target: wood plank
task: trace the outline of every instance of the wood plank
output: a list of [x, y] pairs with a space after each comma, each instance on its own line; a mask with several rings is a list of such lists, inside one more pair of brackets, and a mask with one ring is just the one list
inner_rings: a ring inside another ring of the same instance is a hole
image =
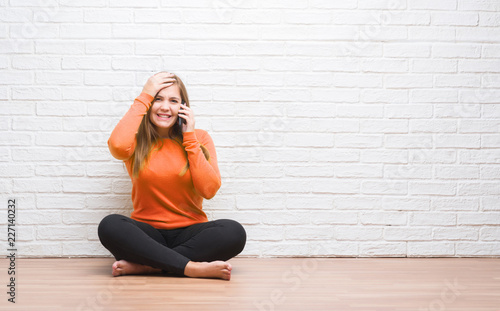
[[[483, 311], [500, 310], [500, 259], [496, 258], [236, 258], [230, 261], [234, 267], [231, 281], [162, 276], [158, 275], [111, 277], [112, 258], [44, 258], [40, 259], [16, 259], [17, 284], [15, 309], [8, 301], [6, 292], [0, 302], [0, 310], [38, 311], [43, 310], [106, 310], [267, 310], [468, 310]], [[0, 279], [5, 288], [8, 283], [7, 260], [3, 258], [0, 262], [5, 274]]]

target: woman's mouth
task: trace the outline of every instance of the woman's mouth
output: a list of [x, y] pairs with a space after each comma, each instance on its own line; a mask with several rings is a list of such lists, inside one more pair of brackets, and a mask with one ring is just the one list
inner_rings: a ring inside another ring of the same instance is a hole
[[169, 120], [171, 117], [171, 115], [165, 114], [157, 114], [158, 119], [161, 120]]

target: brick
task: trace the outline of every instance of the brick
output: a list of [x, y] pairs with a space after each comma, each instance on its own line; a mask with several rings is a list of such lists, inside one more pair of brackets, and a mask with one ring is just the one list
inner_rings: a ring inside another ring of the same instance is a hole
[[92, 24], [86, 23], [84, 24], [60, 24], [60, 38], [77, 39], [85, 39], [108, 38], [112, 38], [112, 26], [104, 23], [98, 24]]
[[10, 164], [0, 164], [0, 177], [4, 178], [7, 177], [30, 177], [34, 175], [35, 169], [33, 165], [23, 164], [14, 164], [8, 163]]
[[428, 44], [420, 43], [389, 43], [384, 46], [384, 56], [391, 58], [391, 57], [395, 58], [399, 57], [404, 58], [412, 57], [410, 58], [425, 58], [429, 57], [431, 52], [431, 48]]
[[61, 191], [61, 180], [56, 180], [49, 178], [20, 178], [18, 179], [14, 179], [14, 184], [13, 191], [20, 193], [29, 192], [27, 193], [36, 192], [41, 192], [56, 193]]
[[399, 163], [404, 164], [408, 163], [408, 151], [403, 150], [399, 151], [395, 151], [391, 150], [390, 151], [384, 150], [362, 150], [361, 153], [360, 162], [365, 163]]
[[311, 180], [310, 183], [312, 188], [312, 192], [315, 193], [341, 194], [352, 194], [359, 193], [360, 189], [360, 180], [347, 180], [335, 179], [331, 180], [325, 179], [319, 179], [317, 180]]
[[409, 2], [408, 6], [410, 9], [419, 10], [443, 10], [452, 11], [457, 9], [457, 0], [445, 0], [437, 2], [437, 3], [431, 0], [409, 0]]
[[383, 165], [367, 164], [340, 164], [334, 166], [334, 171], [337, 178], [383, 178]]
[[12, 87], [12, 99], [19, 100], [61, 100], [61, 89], [54, 87]]
[[456, 246], [456, 255], [465, 257], [490, 256], [500, 256], [500, 243], [492, 242], [484, 242], [480, 243], [476, 242], [459, 242]]
[[364, 135], [360, 134], [352, 135], [337, 134], [335, 137], [335, 146], [341, 148], [374, 148], [381, 147], [383, 142], [381, 137], [377, 135]]
[[334, 136], [330, 134], [314, 134], [314, 135], [306, 133], [299, 133], [295, 134], [285, 134], [285, 145], [289, 147], [333, 147], [334, 143]]
[[351, 196], [346, 197], [338, 196], [333, 197], [333, 208], [336, 210], [363, 210], [382, 209], [382, 200], [380, 197], [368, 196], [355, 197]]
[[84, 54], [84, 42], [79, 41], [65, 40], [51, 40], [49, 41], [42, 41], [36, 42], [35, 49], [36, 54], [48, 54], [55, 55], [60, 54], [63, 50], [65, 55], [79, 55]]
[[431, 14], [432, 23], [433, 25], [450, 26], [474, 26], [478, 25], [479, 21], [479, 15], [476, 13], [472, 13], [454, 12], [452, 13], [436, 12]]
[[479, 239], [482, 241], [499, 241], [500, 239], [500, 227], [484, 227], [480, 229], [479, 235]]
[[436, 257], [455, 256], [455, 247], [454, 243], [441, 242], [435, 241], [437, 242], [410, 242], [407, 244], [408, 250], [408, 257]]
[[363, 133], [408, 133], [408, 121], [404, 120], [367, 120], [360, 123], [360, 131]]
[[62, 209], [63, 210], [67, 209], [71, 210], [78, 209], [83, 209], [86, 207], [85, 202], [85, 198], [80, 195], [55, 195], [37, 194], [36, 203], [36, 208], [40, 210], [44, 210], [48, 209], [53, 210], [58, 210]]
[[439, 197], [437, 198], [433, 198], [431, 206], [433, 210], [440, 211], [477, 211], [479, 208], [479, 198], [443, 198]]
[[456, 228], [433, 228], [433, 238], [436, 240], [453, 240], [457, 241], [466, 240], [477, 240], [479, 235], [477, 229], [471, 228], [458, 227]]
[[111, 182], [106, 179], [84, 178], [80, 178], [74, 177], [76, 178], [66, 178], [62, 179], [62, 188], [63, 192], [68, 193], [111, 193]]
[[363, 181], [361, 187], [361, 192], [364, 194], [371, 194], [382, 195], [380, 194], [389, 195], [403, 195], [408, 193], [408, 186], [407, 182], [389, 181]]
[[374, 242], [369, 243], [363, 243], [360, 247], [360, 256], [363, 257], [405, 257], [407, 252], [407, 248], [406, 243], [400, 243]]
[[432, 167], [429, 165], [423, 165], [407, 164], [405, 165], [385, 165], [383, 174], [385, 178], [394, 179], [432, 179]]
[[448, 196], [455, 195], [457, 191], [457, 187], [455, 183], [451, 182], [410, 182], [408, 186], [409, 194], [414, 195], [429, 195]]
[[468, 134], [444, 134], [442, 135], [436, 136], [435, 143], [436, 148], [479, 148], [480, 146], [481, 139], [480, 135]]
[[460, 182], [458, 185], [458, 195], [462, 196], [463, 195], [474, 195], [478, 196], [491, 195], [500, 195], [500, 190], [495, 183], [490, 182], [486, 181], [482, 182], [477, 182], [472, 181], [468, 182]]
[[247, 241], [282, 241], [284, 238], [284, 228], [281, 226], [276, 226], [250, 225], [246, 225], [245, 228], [247, 235]]
[[30, 134], [20, 133], [8, 132], [4, 132], [0, 137], [0, 145], [15, 146], [24, 146], [31, 145], [32, 139], [32, 135]]
[[73, 164], [69, 165], [64, 165], [58, 164], [56, 165], [50, 164], [46, 165], [37, 165], [36, 170], [36, 176], [57, 176], [55, 177], [63, 176], [85, 176], [85, 165], [77, 165]]
[[384, 232], [383, 234], [384, 240], [389, 241], [428, 241], [432, 240], [432, 232], [431, 228], [423, 227], [418, 228], [405, 226], [396, 226], [392, 227], [388, 227], [384, 228]]
[[99, 241], [86, 241], [84, 242], [78, 242], [66, 243], [68, 242], [62, 244], [63, 249], [61, 253], [64, 256], [76, 256], [82, 253], [91, 254], [94, 256], [99, 256], [108, 255], [109, 251], [103, 247]]
[[121, 180], [117, 180], [113, 181], [112, 186], [112, 192], [116, 194], [128, 194], [132, 192], [132, 183], [127, 179], [123, 179]]
[[385, 147], [388, 148], [432, 148], [433, 143], [432, 142], [432, 136], [428, 135], [408, 134], [387, 134], [385, 140]]
[[434, 167], [435, 173], [435, 177], [438, 179], [479, 179], [479, 166], [471, 165], [468, 166], [462, 165], [460, 167], [456, 167], [456, 165], [440, 165]]
[[284, 172], [286, 176], [299, 177], [333, 177], [334, 173], [334, 167], [327, 168], [323, 165], [302, 165], [300, 166], [296, 165], [292, 165], [285, 167]]
[[457, 217], [457, 221], [458, 225], [475, 225], [479, 226], [490, 225], [500, 225], [500, 213], [496, 212], [464, 212], [462, 213], [458, 213]]
[[236, 206], [238, 210], [269, 209], [274, 209], [281, 210], [285, 208], [285, 197], [281, 195], [267, 195], [258, 197], [252, 196], [248, 196], [240, 195], [236, 197]]
[[385, 225], [389, 226], [406, 225], [407, 223], [407, 214], [403, 212], [361, 212], [359, 218], [360, 216], [360, 223], [364, 225]]
[[437, 58], [477, 58], [481, 57], [481, 45], [477, 44], [465, 44], [457, 42], [458, 43], [437, 43], [432, 46], [432, 51], [431, 56]]
[[382, 238], [383, 230], [382, 228], [376, 228], [365, 226], [366, 227], [344, 226], [336, 226], [334, 232], [334, 236], [335, 240], [340, 241], [368, 241], [379, 240]]
[[45, 241], [56, 240], [80, 240], [86, 237], [87, 233], [86, 227], [82, 226], [63, 226], [65, 227], [57, 226], [39, 226], [37, 230], [37, 239]]

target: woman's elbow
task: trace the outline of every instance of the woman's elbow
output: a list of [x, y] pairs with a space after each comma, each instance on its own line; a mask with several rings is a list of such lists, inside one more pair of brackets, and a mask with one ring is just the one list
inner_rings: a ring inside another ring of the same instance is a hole
[[202, 197], [208, 200], [213, 198], [221, 187], [221, 183], [220, 179], [210, 187], [205, 188], [203, 192], [202, 194], [201, 192]]
[[119, 160], [126, 160], [131, 156], [130, 152], [130, 148], [127, 148], [118, 143], [117, 141], [109, 139], [108, 142], [108, 147], [110, 152], [113, 157]]

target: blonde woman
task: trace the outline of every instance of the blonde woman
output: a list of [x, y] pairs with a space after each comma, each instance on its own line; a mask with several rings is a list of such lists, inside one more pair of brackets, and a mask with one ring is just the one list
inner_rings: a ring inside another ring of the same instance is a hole
[[114, 129], [108, 141], [110, 152], [115, 158], [124, 161], [132, 181], [132, 192], [133, 210], [131, 217], [115, 214], [106, 216], [99, 224], [98, 233], [100, 241], [114, 256], [116, 260], [112, 266], [112, 275], [166, 273], [196, 277], [230, 279], [232, 266], [226, 261], [242, 252], [246, 242], [245, 229], [236, 221], [225, 219], [209, 221], [202, 209], [203, 199], [211, 199], [220, 188], [221, 182], [215, 147], [211, 138], [205, 130], [195, 129], [195, 119], [184, 84], [179, 77], [171, 73], [161, 72], [150, 77], [128, 111]]

